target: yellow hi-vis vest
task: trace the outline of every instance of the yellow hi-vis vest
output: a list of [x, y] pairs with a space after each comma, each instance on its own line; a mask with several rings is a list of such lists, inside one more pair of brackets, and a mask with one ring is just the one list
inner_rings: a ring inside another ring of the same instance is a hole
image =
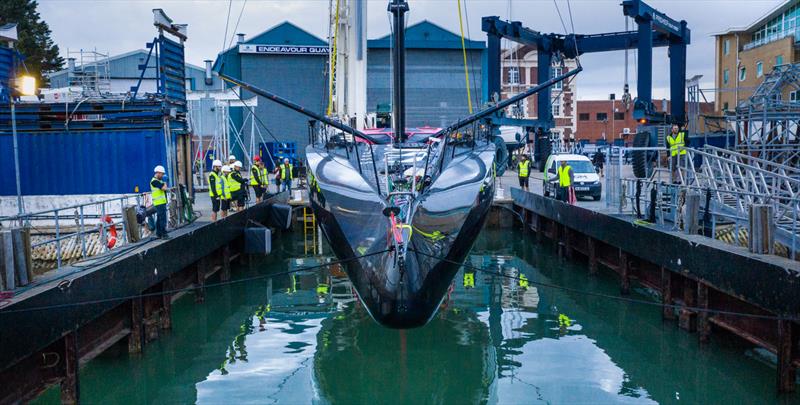
[[567, 187], [571, 186], [571, 180], [569, 174], [570, 169], [571, 171], [571, 166], [567, 165], [563, 167], [559, 166], [558, 169], [559, 185], [562, 187]]
[[669, 145], [670, 153], [671, 156], [684, 155], [687, 153], [685, 149], [685, 132], [681, 131], [674, 136], [670, 135], [666, 138]]
[[219, 174], [212, 170], [208, 176], [209, 186], [213, 177], [215, 185], [214, 190], [209, 187], [209, 193], [210, 197], [214, 198], [214, 194], [212, 191], [215, 191], [217, 197], [222, 198], [223, 196], [223, 184], [221, 178]]
[[226, 175], [222, 175], [218, 177], [221, 184], [222, 189], [221, 198], [223, 200], [230, 200], [232, 196], [231, 197], [230, 182], [227, 176]]
[[288, 177], [287, 176], [286, 169], [287, 169], [285, 164], [284, 164], [280, 166], [281, 172], [281, 180], [283, 180], [287, 179], [292, 180], [293, 178], [292, 171], [293, 167], [290, 163], [288, 166], [288, 172], [289, 170]]
[[233, 172], [232, 172], [227, 176], [228, 184], [228, 189], [230, 193], [232, 193], [240, 190], [241, 189], [241, 185], [238, 181], [234, 180], [232, 176]]
[[250, 185], [256, 186], [260, 185], [265, 186], [269, 184], [267, 173], [267, 168], [260, 168], [257, 166], [253, 166], [251, 169]]
[[157, 206], [166, 204], [167, 200], [166, 191], [160, 189], [153, 186], [152, 183], [153, 180], [159, 180], [154, 177], [151, 180], [151, 194], [152, 202], [153, 206]]
[[527, 177], [529, 176], [529, 172], [530, 160], [524, 160], [526, 161], [521, 161], [519, 164], [519, 177]]

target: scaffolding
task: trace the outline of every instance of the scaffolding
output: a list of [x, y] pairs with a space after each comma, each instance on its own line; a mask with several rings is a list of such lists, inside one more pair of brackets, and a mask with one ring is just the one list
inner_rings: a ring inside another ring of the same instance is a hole
[[67, 50], [69, 67], [68, 80], [69, 87], [78, 87], [82, 89], [83, 96], [88, 97], [104, 95], [111, 92], [109, 54], [98, 52], [96, 49], [90, 50], [81, 49], [76, 51]]
[[798, 138], [798, 128], [800, 121], [800, 64], [779, 65], [765, 76], [764, 80], [755, 90], [752, 96], [737, 106], [735, 114], [727, 118], [729, 135], [734, 135], [736, 151], [766, 161], [796, 167], [800, 158], [800, 145]]

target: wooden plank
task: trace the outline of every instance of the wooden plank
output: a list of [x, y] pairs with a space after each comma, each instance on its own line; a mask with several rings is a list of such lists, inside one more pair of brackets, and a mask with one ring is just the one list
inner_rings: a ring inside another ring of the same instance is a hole
[[672, 273], [667, 269], [661, 266], [661, 280], [662, 302], [662, 319], [673, 320], [675, 319], [675, 311], [673, 306]]
[[696, 307], [696, 286], [692, 285], [693, 281], [687, 278], [683, 278], [683, 305], [679, 311], [679, 327], [687, 331], [692, 332], [696, 331], [696, 311], [687, 308]]
[[782, 319], [777, 322], [778, 330], [778, 338], [777, 355], [778, 359], [777, 380], [778, 392], [793, 392], [795, 389], [795, 377], [796, 371], [792, 362], [793, 330], [791, 321]]
[[128, 347], [129, 353], [140, 353], [143, 348], [143, 342], [144, 338], [143, 329], [143, 302], [141, 296], [130, 300], [130, 306], [131, 310], [130, 315], [130, 333], [128, 336]]
[[621, 281], [620, 291], [622, 295], [628, 295], [630, 292], [630, 262], [627, 253], [620, 249], [619, 252], [619, 267], [620, 271]]
[[598, 264], [596, 252], [596, 242], [594, 238], [587, 236], [588, 246], [589, 275], [593, 275], [597, 274], [598, 268]]
[[711, 330], [710, 325], [708, 320], [709, 316], [709, 296], [708, 298], [709, 291], [708, 286], [701, 282], [697, 282], [697, 289], [698, 307], [703, 310], [698, 315], [697, 324], [697, 328], [700, 342], [705, 343], [709, 341]]
[[14, 252], [13, 245], [13, 240], [11, 232], [9, 230], [0, 232], [0, 243], [2, 243], [3, 269], [5, 284], [4, 289], [8, 290], [12, 290], [16, 288], [15, 277]]
[[61, 383], [61, 404], [76, 404], [80, 403], [79, 373], [78, 342], [77, 331], [74, 331], [64, 336], [64, 357], [63, 361], [64, 371], [64, 377]]
[[19, 286], [24, 286], [29, 284], [29, 270], [27, 266], [28, 262], [27, 255], [28, 252], [25, 249], [24, 232], [24, 228], [16, 228], [11, 230], [13, 247], [14, 247], [15, 267], [15, 271], [17, 279], [19, 282]]

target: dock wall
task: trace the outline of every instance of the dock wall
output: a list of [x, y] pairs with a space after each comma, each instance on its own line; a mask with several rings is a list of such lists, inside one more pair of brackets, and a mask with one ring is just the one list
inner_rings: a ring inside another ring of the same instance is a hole
[[659, 293], [662, 301], [662, 313], [665, 320], [676, 320], [681, 328], [697, 334], [701, 342], [709, 342], [714, 330], [727, 331], [778, 355], [777, 387], [780, 392], [794, 391], [795, 387], [795, 371], [800, 362], [798, 347], [800, 304], [800, 273], [797, 262], [773, 256], [750, 254], [747, 250], [697, 235], [663, 231], [622, 218], [567, 204], [518, 189], [511, 189], [515, 208], [526, 229], [537, 233], [537, 240], [549, 239], [555, 242], [560, 255], [566, 258], [587, 261], [590, 273], [595, 273], [602, 267], [612, 270], [620, 279], [620, 293], [625, 296], [630, 290], [632, 282], [637, 282]]
[[[250, 220], [262, 220], [267, 217], [271, 200], [231, 215], [214, 223], [207, 223], [176, 230], [171, 240], [151, 242], [108, 262], [21, 293], [0, 309], [0, 341], [3, 347], [0, 356], [0, 404], [24, 402], [34, 398], [49, 386], [60, 383], [62, 403], [79, 403], [78, 367], [125, 338], [130, 352], [141, 352], [149, 341], [156, 339], [162, 331], [171, 329], [171, 303], [190, 288], [198, 302], [203, 302], [205, 280], [216, 273], [223, 282], [230, 278], [231, 261], [241, 255], [243, 230]], [[280, 195], [276, 199], [285, 199], [285, 195]]]

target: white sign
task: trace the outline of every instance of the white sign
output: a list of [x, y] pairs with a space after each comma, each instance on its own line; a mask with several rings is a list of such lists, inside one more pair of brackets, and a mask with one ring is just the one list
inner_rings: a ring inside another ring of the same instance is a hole
[[241, 44], [239, 47], [239, 53], [268, 54], [290, 54], [313, 55], [328, 55], [328, 46], [285, 45], [273, 45]]

